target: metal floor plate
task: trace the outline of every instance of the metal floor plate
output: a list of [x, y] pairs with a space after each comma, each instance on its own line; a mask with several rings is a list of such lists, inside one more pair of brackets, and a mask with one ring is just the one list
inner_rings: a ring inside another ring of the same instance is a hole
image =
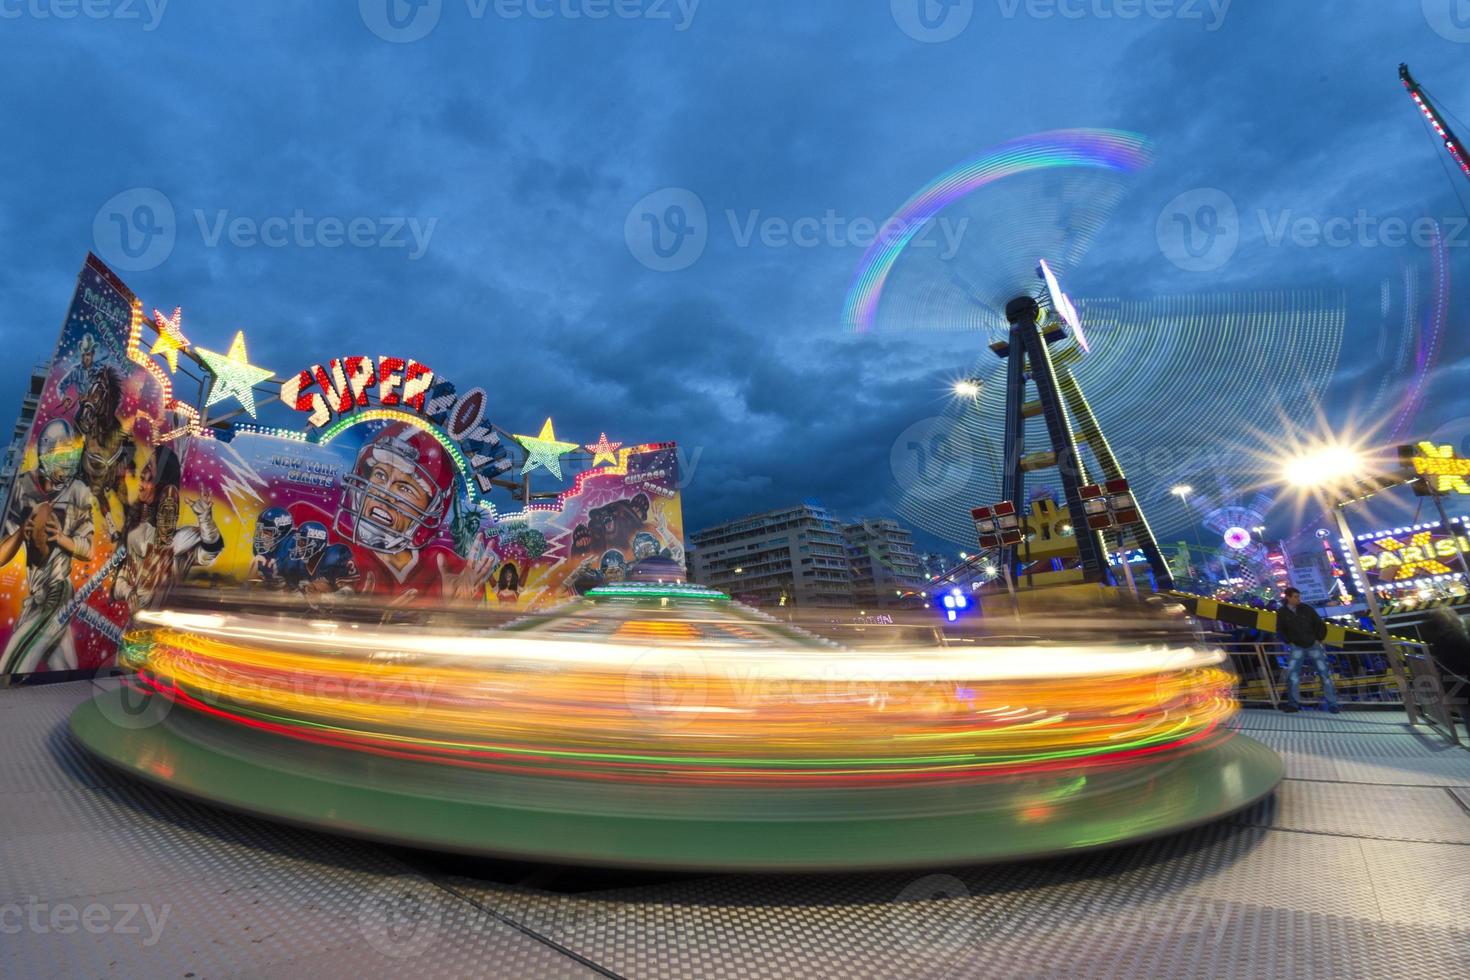
[[1448, 746], [1392, 714], [1291, 715], [1249, 710], [1235, 724], [1285, 755], [1288, 779], [1272, 798], [1220, 824], [1125, 848], [1039, 862], [888, 874], [666, 877], [620, 886], [616, 876], [587, 877], [575, 869], [498, 865], [402, 852], [217, 811], [127, 779], [95, 764], [70, 741], [65, 718], [92, 688], [83, 683], [0, 692], [0, 976], [339, 977], [417, 976], [832, 977], [1464, 977], [1470, 943], [1470, 750]]

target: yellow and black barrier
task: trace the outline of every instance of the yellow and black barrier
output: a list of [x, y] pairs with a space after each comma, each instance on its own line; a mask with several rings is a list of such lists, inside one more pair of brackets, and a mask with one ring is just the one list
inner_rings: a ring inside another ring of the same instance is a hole
[[[1217, 621], [1244, 628], [1256, 629], [1274, 636], [1277, 626], [1277, 616], [1275, 611], [1221, 601], [1211, 598], [1170, 590], [1168, 597], [1180, 603], [1193, 615], [1200, 619]], [[1379, 637], [1373, 632], [1328, 621], [1325, 645], [1343, 647], [1349, 639], [1377, 641]], [[1411, 643], [1407, 638], [1395, 637]]]

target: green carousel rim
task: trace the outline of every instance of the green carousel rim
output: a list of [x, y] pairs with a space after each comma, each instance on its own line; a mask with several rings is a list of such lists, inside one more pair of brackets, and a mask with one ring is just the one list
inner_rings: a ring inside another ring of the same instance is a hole
[[640, 790], [534, 777], [488, 778], [420, 762], [409, 762], [305, 745], [291, 738], [243, 728], [176, 706], [142, 718], [122, 688], [102, 692], [73, 711], [69, 724], [74, 738], [96, 758], [130, 775], [208, 803], [294, 825], [402, 846], [554, 863], [712, 871], [830, 871], [974, 864], [1035, 858], [1132, 843], [1209, 823], [1249, 806], [1272, 792], [1285, 774], [1278, 754], [1247, 736], [1226, 732], [1192, 751], [1123, 767], [1069, 770], [1054, 776], [1005, 779], [957, 787], [926, 785], [842, 794], [831, 790], [714, 790], [695, 796]]

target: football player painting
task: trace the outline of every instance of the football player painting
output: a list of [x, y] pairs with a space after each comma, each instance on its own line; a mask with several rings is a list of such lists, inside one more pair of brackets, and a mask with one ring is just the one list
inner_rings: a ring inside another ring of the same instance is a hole
[[313, 609], [327, 604], [339, 597], [353, 593], [360, 576], [350, 548], [343, 544], [329, 544], [327, 527], [319, 521], [305, 521], [296, 529], [289, 555], [281, 566], [281, 576], [287, 589], [302, 594]]
[[93, 543], [93, 496], [85, 481], [77, 478], [84, 442], [66, 419], [56, 418], [44, 425], [37, 440], [37, 467], [17, 477], [3, 523], [3, 535], [0, 539], [0, 565], [9, 563], [23, 549], [26, 563], [26, 591], [9, 640], [0, 658], [0, 676], [31, 673], [43, 666], [54, 669], [75, 669], [78, 664], [69, 622], [60, 616], [76, 592], [71, 580], [72, 562], [91, 559]]
[[406, 605], [426, 599], [482, 600], [496, 558], [484, 538], [477, 535], [466, 559], [440, 540], [456, 489], [457, 472], [452, 460], [433, 435], [408, 423], [395, 420], [375, 433], [361, 448], [352, 472], [343, 477], [344, 490], [334, 529], [356, 546], [357, 567], [361, 576], [361, 592], [391, 597], [391, 605]]
[[290, 512], [283, 507], [273, 506], [262, 511], [257, 519], [252, 541], [252, 555], [246, 581], [270, 589], [279, 589], [284, 587], [281, 569], [287, 561], [294, 544], [295, 522]]
[[193, 525], [180, 525], [181, 467], [178, 455], [170, 446], [158, 446], [145, 464], [139, 487], [139, 495], [125, 538], [127, 557], [113, 584], [112, 598], [128, 602], [133, 612], [152, 606], [172, 582], [181, 581], [194, 568], [212, 564], [224, 548], [224, 541], [214, 518], [212, 497], [207, 491], [188, 503], [196, 519]]

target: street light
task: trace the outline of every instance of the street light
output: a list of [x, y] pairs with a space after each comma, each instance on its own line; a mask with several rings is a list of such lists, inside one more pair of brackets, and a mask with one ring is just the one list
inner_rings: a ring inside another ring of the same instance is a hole
[[1371, 460], [1361, 451], [1339, 444], [1328, 444], [1308, 450], [1285, 462], [1282, 475], [1290, 485], [1306, 490], [1325, 498], [1335, 516], [1345, 555], [1355, 579], [1364, 584], [1363, 592], [1371, 620], [1387, 655], [1397, 671], [1404, 686], [1404, 705], [1411, 724], [1418, 724], [1419, 712], [1410, 691], [1410, 677], [1401, 652], [1387, 631], [1375, 590], [1367, 585], [1354, 537], [1344, 511], [1349, 504], [1405, 482], [1403, 477], [1374, 471]]
[[1329, 445], [1318, 448], [1289, 460], [1286, 465], [1285, 476], [1288, 482], [1297, 487], [1312, 488], [1330, 488], [1356, 477], [1361, 477], [1366, 467], [1366, 460], [1359, 451], [1342, 445]]

